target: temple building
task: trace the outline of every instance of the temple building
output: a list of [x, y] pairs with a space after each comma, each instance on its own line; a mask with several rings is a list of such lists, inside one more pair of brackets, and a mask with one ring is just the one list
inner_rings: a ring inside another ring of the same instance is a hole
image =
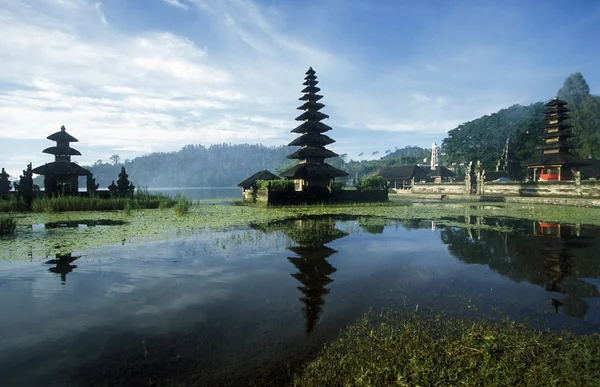
[[573, 175], [572, 168], [582, 166], [588, 164], [584, 160], [571, 153], [571, 149], [575, 147], [569, 142], [569, 138], [573, 137], [570, 124], [566, 123], [569, 118], [567, 103], [556, 97], [544, 106], [546, 106], [545, 112], [547, 124], [544, 128], [544, 133], [542, 136], [544, 142], [541, 147], [543, 154], [525, 163], [528, 168], [533, 170], [533, 181], [541, 180], [543, 181], [554, 180], [573, 180]]
[[[79, 189], [78, 180], [79, 176], [86, 176], [88, 180], [93, 179], [91, 172], [71, 161], [71, 156], [79, 156], [82, 154], [77, 150], [70, 147], [70, 143], [79, 141], [67, 132], [65, 126], [61, 126], [60, 131], [52, 134], [46, 138], [49, 140], [56, 141], [56, 145], [43, 150], [43, 153], [51, 154], [55, 156], [55, 161], [40, 166], [33, 169], [32, 172], [44, 176], [45, 195], [50, 196], [57, 194], [76, 195]], [[87, 184], [88, 187], [92, 184]]]
[[330, 117], [320, 111], [325, 105], [319, 102], [322, 96], [317, 94], [321, 89], [317, 87], [318, 81], [312, 66], [306, 73], [303, 85], [307, 86], [302, 90], [303, 96], [298, 99], [305, 102], [296, 109], [304, 111], [294, 120], [303, 121], [301, 125], [292, 130], [292, 133], [302, 134], [287, 145], [292, 146], [300, 146], [298, 150], [289, 155], [288, 158], [299, 160], [298, 164], [280, 174], [283, 178], [295, 180], [296, 191], [325, 191], [333, 178], [349, 176], [346, 172], [325, 163], [324, 159], [339, 156], [324, 147], [336, 141], [323, 133], [333, 129], [320, 121]]

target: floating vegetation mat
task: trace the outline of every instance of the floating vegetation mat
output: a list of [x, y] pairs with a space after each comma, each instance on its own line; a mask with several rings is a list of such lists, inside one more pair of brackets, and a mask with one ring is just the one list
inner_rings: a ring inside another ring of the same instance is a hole
[[[387, 203], [348, 205], [326, 205], [271, 207], [244, 205], [202, 203], [192, 205], [185, 214], [177, 215], [173, 208], [120, 211], [104, 211], [49, 213], [13, 213], [17, 226], [13, 235], [0, 236], [0, 260], [29, 260], [50, 255], [61, 254], [117, 244], [132, 243], [183, 237], [201, 232], [245, 228], [252, 224], [266, 223], [281, 220], [323, 215], [334, 216], [355, 216], [370, 217], [369, 222], [372, 232], [376, 233], [388, 221], [417, 219], [431, 221], [443, 221], [445, 225], [462, 226], [461, 221], [486, 217], [503, 218], [518, 218], [552, 222], [600, 225], [600, 209], [502, 203], [494, 206], [471, 203], [412, 203], [396, 200]], [[31, 226], [38, 224], [70, 224], [83, 219], [87, 222], [114, 222], [110, 227], [79, 227], [75, 230], [68, 227], [47, 228], [43, 233]], [[498, 229], [502, 227], [482, 221], [478, 221], [468, 227]]]

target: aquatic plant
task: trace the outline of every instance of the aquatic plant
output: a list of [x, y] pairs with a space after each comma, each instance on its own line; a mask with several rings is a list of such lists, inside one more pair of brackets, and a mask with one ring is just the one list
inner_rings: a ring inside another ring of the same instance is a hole
[[31, 207], [33, 212], [54, 212], [77, 211], [101, 211], [124, 210], [127, 205], [131, 209], [159, 208], [162, 202], [163, 207], [169, 207], [173, 206], [175, 202], [169, 196], [161, 194], [148, 194], [146, 191], [135, 195], [131, 198], [114, 197], [108, 198], [101, 198], [97, 196], [88, 197], [70, 196], [56, 196], [51, 198], [45, 197], [34, 199]]
[[26, 205], [23, 200], [15, 195], [16, 196], [12, 196], [7, 200], [0, 200], [0, 212], [20, 212], [25, 211], [28, 209]]
[[4, 235], [13, 234], [16, 228], [16, 223], [17, 225], [15, 218], [11, 216], [0, 216], [0, 235]]
[[496, 323], [480, 319], [475, 320], [461, 319], [429, 312], [412, 313], [389, 311], [378, 315], [371, 313], [367, 314], [358, 322], [345, 329], [337, 339], [325, 346], [324, 350], [306, 366], [302, 374], [295, 377], [294, 386], [328, 386], [451, 385], [512, 386], [517, 385], [540, 386], [569, 386], [596, 385], [600, 377], [600, 367], [596, 364], [600, 354], [600, 335], [575, 336], [569, 333], [550, 333], [533, 329], [509, 320]]
[[183, 215], [188, 213], [192, 203], [187, 197], [181, 195], [177, 195], [176, 199], [176, 203], [174, 207], [174, 210], [177, 215]]
[[460, 221], [460, 217], [495, 217], [529, 219], [539, 221], [588, 225], [600, 225], [600, 209], [507, 203], [486, 204], [475, 202], [458, 203], [452, 202], [410, 202], [395, 199], [385, 203], [295, 206], [268, 207], [252, 205], [236, 205], [217, 203], [213, 201], [201, 201], [194, 205], [194, 210], [184, 217], [174, 216], [171, 210], [159, 209], [148, 211], [134, 207], [136, 216], [125, 219], [122, 211], [102, 212], [55, 212], [23, 213], [17, 214], [17, 223], [26, 229], [34, 224], [75, 219], [107, 219], [128, 221], [125, 225], [94, 229], [79, 233], [54, 230], [43, 235], [30, 230], [21, 232], [15, 240], [5, 241], [0, 253], [0, 260], [25, 260], [30, 253], [43, 255], [56, 253], [58, 244], [63, 251], [82, 250], [119, 243], [126, 237], [128, 243], [180, 238], [200, 232], [245, 228], [252, 224], [268, 223], [282, 220], [324, 215], [336, 217], [343, 216], [369, 217], [368, 226], [377, 226], [405, 227], [417, 219], [457, 227], [468, 227], [472, 229], [490, 229], [511, 231], [502, 225], [476, 224], [467, 225]]

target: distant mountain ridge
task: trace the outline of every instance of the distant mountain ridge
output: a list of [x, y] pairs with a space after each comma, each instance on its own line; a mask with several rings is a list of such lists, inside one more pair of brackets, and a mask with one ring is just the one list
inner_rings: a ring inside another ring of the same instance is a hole
[[259, 144], [220, 144], [211, 146], [195, 145], [186, 145], [181, 150], [167, 153], [153, 153], [132, 159], [123, 163], [96, 163], [88, 168], [94, 175], [101, 188], [111, 184], [111, 180], [116, 180], [122, 165], [126, 168], [130, 180], [138, 187], [221, 187], [234, 186], [259, 170], [266, 169], [273, 171], [287, 160], [286, 156], [295, 149], [287, 146], [270, 147]]

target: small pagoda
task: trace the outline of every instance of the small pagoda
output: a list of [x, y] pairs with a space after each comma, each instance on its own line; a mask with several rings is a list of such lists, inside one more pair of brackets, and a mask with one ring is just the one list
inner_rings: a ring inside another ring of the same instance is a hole
[[70, 143], [79, 141], [67, 132], [65, 126], [61, 126], [60, 131], [54, 133], [47, 137], [48, 140], [55, 141], [56, 145], [43, 150], [43, 153], [51, 154], [55, 156], [55, 161], [40, 166], [33, 169], [32, 172], [44, 176], [45, 195], [50, 196], [57, 194], [74, 195], [78, 193], [79, 187], [78, 180], [79, 176], [86, 176], [88, 180], [92, 178], [92, 173], [71, 161], [71, 156], [79, 156], [82, 154], [77, 150], [70, 147]]
[[305, 94], [298, 99], [304, 102], [298, 109], [304, 112], [294, 119], [303, 123], [290, 132], [302, 134], [287, 146], [300, 146], [298, 150], [286, 157], [298, 160], [298, 164], [280, 174], [284, 178], [295, 181], [296, 191], [326, 191], [329, 184], [333, 178], [348, 176], [346, 172], [325, 163], [325, 159], [339, 156], [324, 147], [336, 141], [323, 133], [333, 129], [320, 121], [330, 117], [320, 111], [325, 105], [319, 102], [322, 96], [317, 94], [321, 89], [317, 87], [318, 81], [314, 71], [311, 66], [306, 73], [303, 84], [305, 88], [301, 92]]
[[546, 124], [542, 138], [545, 142], [539, 147], [543, 150], [543, 154], [525, 163], [528, 168], [533, 170], [533, 181], [542, 180], [542, 181], [557, 180], [573, 180], [572, 168], [582, 166], [587, 164], [584, 160], [570, 152], [575, 147], [568, 139], [574, 136], [571, 129], [573, 126], [566, 122], [569, 118], [569, 109], [566, 107], [567, 103], [556, 97], [545, 105]]

